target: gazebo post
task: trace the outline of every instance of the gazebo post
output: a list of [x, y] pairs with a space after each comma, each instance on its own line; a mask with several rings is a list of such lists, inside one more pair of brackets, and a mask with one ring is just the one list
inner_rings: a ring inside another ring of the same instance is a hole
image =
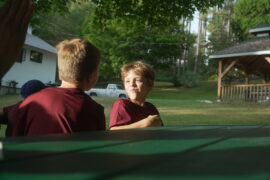
[[218, 69], [218, 82], [217, 97], [217, 102], [221, 102], [221, 94], [222, 88], [221, 90], [222, 86], [221, 88], [222, 84], [222, 69], [223, 61], [221, 60], [219, 60]]
[[249, 74], [246, 70], [244, 74], [245, 78], [245, 84], [249, 84], [250, 83]]
[[224, 71], [222, 73], [223, 65], [223, 60], [219, 60], [218, 71], [218, 91], [217, 89], [218, 93], [217, 91], [218, 95], [217, 93], [218, 99], [217, 97], [217, 102], [221, 102], [222, 98], [222, 79], [230, 70], [236, 63], [239, 60], [237, 59], [233, 61], [232, 61]]
[[267, 77], [264, 73], [263, 84], [265, 84], [269, 83], [269, 80], [268, 75]]

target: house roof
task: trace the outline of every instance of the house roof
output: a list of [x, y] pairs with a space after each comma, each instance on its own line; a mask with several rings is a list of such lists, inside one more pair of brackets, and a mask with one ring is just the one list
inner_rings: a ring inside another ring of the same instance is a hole
[[270, 30], [270, 25], [268, 24], [261, 24], [257, 26], [256, 27], [249, 30], [249, 32], [255, 35], [259, 33], [269, 32]]
[[212, 54], [209, 58], [212, 59], [229, 58], [234, 57], [251, 56], [266, 55], [270, 55], [270, 38], [269, 36], [267, 37], [259, 37], [247, 40], [242, 42], [238, 44], [220, 51], [218, 51]]
[[43, 40], [38, 37], [31, 34], [27, 33], [26, 37], [25, 44], [26, 45], [32, 46], [46, 51], [56, 54], [56, 49], [52, 46]]

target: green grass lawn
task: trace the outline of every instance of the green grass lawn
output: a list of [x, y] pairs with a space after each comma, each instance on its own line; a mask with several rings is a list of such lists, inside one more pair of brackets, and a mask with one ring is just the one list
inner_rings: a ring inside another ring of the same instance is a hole
[[[165, 125], [169, 126], [187, 124], [270, 124], [270, 103], [260, 104], [228, 104], [216, 103], [216, 82], [202, 82], [201, 85], [195, 88], [185, 88], [179, 87], [175, 88], [168, 84], [158, 84], [149, 95], [148, 101], [154, 103], [159, 110]], [[112, 104], [116, 99], [114, 98], [94, 97], [94, 99], [105, 107], [105, 111], [107, 126], [109, 119], [109, 114]], [[15, 103], [21, 99], [19, 95], [6, 95], [4, 96], [0, 96], [0, 106], [3, 106]], [[199, 102], [202, 100], [209, 100], [214, 103], [210, 104], [203, 102]], [[3, 137], [4, 128], [3, 125], [0, 133]]]

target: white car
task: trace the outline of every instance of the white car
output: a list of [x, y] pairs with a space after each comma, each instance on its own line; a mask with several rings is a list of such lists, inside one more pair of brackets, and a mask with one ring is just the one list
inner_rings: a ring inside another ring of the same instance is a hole
[[85, 93], [91, 96], [95, 96], [112, 97], [124, 98], [128, 97], [127, 93], [126, 92], [120, 84], [108, 84], [106, 89], [97, 88], [93, 88], [87, 91], [85, 91]]

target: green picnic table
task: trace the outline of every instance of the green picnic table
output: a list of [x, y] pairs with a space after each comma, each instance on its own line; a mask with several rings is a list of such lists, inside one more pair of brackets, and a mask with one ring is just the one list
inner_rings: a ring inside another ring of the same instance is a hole
[[211, 179], [215, 180], [220, 179], [270, 179], [270, 126], [254, 125], [184, 125], [178, 126], [153, 128], [113, 131], [82, 133], [71, 135], [54, 135], [35, 137], [27, 137], [5, 138], [0, 139], [3, 146], [0, 156], [0, 180], [17, 179], [21, 180], [44, 179], [66, 180], [71, 179], [79, 180], [96, 179], [198, 179]]

